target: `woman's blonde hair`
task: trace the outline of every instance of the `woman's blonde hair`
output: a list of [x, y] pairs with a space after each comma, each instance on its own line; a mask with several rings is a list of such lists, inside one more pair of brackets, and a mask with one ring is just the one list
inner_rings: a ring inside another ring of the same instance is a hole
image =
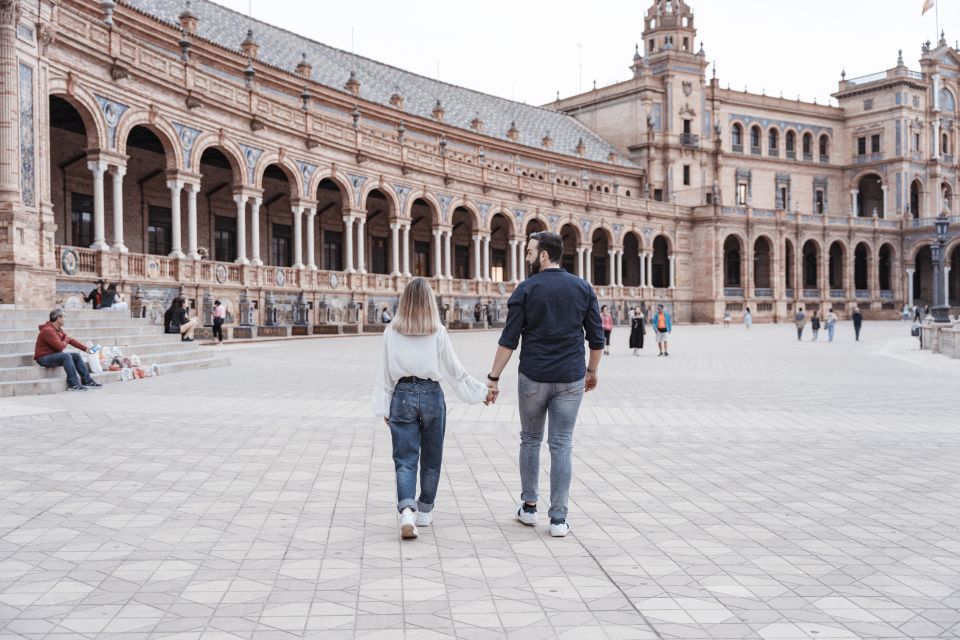
[[428, 282], [423, 277], [418, 277], [411, 280], [401, 294], [397, 311], [390, 325], [399, 334], [409, 336], [424, 336], [433, 335], [438, 329], [440, 320], [437, 302]]

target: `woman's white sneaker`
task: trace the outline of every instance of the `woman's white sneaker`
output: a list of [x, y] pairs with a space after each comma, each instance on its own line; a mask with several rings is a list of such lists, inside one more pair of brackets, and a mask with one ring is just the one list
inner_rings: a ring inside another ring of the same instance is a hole
[[414, 539], [418, 537], [418, 533], [416, 525], [416, 514], [411, 510], [406, 510], [401, 513], [399, 517], [401, 537], [404, 539]]
[[537, 522], [537, 513], [536, 506], [528, 506], [525, 502], [521, 502], [518, 506], [516, 513], [516, 518], [522, 523], [529, 526], [535, 526]]
[[550, 532], [552, 537], [565, 537], [569, 533], [570, 527], [568, 523], [565, 520], [558, 523], [551, 522], [550, 527]]
[[416, 514], [415, 522], [418, 527], [424, 527], [432, 525], [432, 512], [428, 512], [418, 511]]

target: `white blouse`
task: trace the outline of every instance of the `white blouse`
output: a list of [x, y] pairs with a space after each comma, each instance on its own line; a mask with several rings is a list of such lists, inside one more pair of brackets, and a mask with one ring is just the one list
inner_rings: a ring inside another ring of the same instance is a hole
[[446, 329], [442, 326], [431, 336], [406, 336], [398, 333], [389, 325], [383, 333], [383, 346], [380, 364], [376, 374], [372, 397], [373, 412], [376, 416], [389, 417], [394, 387], [401, 378], [413, 376], [439, 382], [447, 378], [457, 396], [465, 402], [476, 403], [485, 401], [488, 391], [486, 385], [470, 375], [457, 358]]

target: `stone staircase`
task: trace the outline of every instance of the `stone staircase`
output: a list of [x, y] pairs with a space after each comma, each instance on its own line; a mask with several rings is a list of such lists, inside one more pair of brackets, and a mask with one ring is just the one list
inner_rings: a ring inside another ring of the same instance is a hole
[[[121, 348], [126, 356], [139, 355], [143, 367], [156, 363], [162, 367], [162, 375], [199, 369], [226, 366], [230, 364], [229, 359], [218, 354], [214, 348], [199, 349], [196, 343], [183, 343], [178, 336], [165, 334], [160, 326], [154, 325], [143, 319], [130, 318], [126, 313], [103, 310], [67, 310], [65, 330], [68, 335], [84, 343]], [[34, 347], [39, 325], [48, 320], [49, 311], [0, 307], [0, 397], [33, 395], [54, 393], [66, 390], [66, 377], [63, 368], [47, 369], [39, 366], [33, 361]], [[120, 372], [106, 372], [93, 376], [101, 383], [120, 381]], [[145, 384], [145, 380], [135, 380], [128, 384]]]

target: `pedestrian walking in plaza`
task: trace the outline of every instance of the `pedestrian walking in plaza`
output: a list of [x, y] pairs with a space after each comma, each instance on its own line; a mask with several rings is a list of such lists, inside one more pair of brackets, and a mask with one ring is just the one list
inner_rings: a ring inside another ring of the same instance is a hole
[[55, 309], [49, 313], [49, 322], [39, 325], [39, 331], [35, 344], [35, 352], [34, 359], [37, 364], [46, 368], [54, 368], [63, 367], [66, 373], [68, 390], [75, 391], [85, 391], [89, 388], [95, 388], [103, 386], [93, 379], [81, 354], [76, 352], [66, 352], [67, 346], [72, 346], [85, 353], [91, 353], [90, 348], [86, 345], [68, 336], [63, 329], [65, 318], [64, 312], [60, 309]]
[[723, 318], [724, 326], [725, 328], [729, 328], [730, 324], [731, 324], [732, 318], [731, 314], [729, 310], [725, 310]]
[[388, 324], [392, 320], [392, 316], [390, 312], [388, 307], [383, 307], [381, 314], [381, 323]]
[[811, 322], [811, 328], [812, 336], [811, 341], [817, 341], [818, 339], [819, 331], [821, 327], [821, 321], [818, 315], [818, 311], [814, 310]]
[[[567, 519], [572, 467], [573, 431], [583, 394], [598, 386], [598, 370], [605, 341], [596, 295], [590, 283], [561, 269], [563, 241], [560, 235], [549, 231], [530, 234], [525, 257], [531, 276], [518, 285], [508, 301], [508, 314], [487, 383], [495, 401], [498, 394], [500, 376], [516, 349], [521, 347], [518, 380], [518, 399], [521, 428], [521, 441], [519, 458], [521, 494], [514, 516], [523, 524], [533, 526], [537, 523], [539, 495], [539, 457], [546, 422], [551, 461], [550, 470], [550, 534], [555, 537], [565, 537], [570, 529]], [[584, 339], [590, 347], [589, 363], [585, 365]]]
[[672, 331], [672, 325], [670, 313], [665, 310], [663, 304], [658, 304], [657, 309], [651, 319], [651, 322], [659, 351], [658, 357], [663, 356], [669, 356], [668, 345], [668, 341], [669, 335]]
[[[486, 402], [491, 395], [484, 384], [469, 374], [458, 360], [447, 332], [441, 323], [436, 300], [428, 282], [419, 276], [409, 282], [401, 295], [396, 315], [383, 333], [381, 359], [373, 387], [372, 406], [374, 414], [382, 418], [391, 431], [393, 456], [396, 478], [400, 533], [403, 539], [418, 537], [418, 527], [430, 526], [439, 483], [447, 413], [444, 394], [439, 382], [446, 378], [459, 398], [468, 403]], [[421, 493], [416, 497], [418, 466]]]
[[910, 314], [911, 310], [910, 305], [905, 303], [902, 310], [901, 315], [901, 321], [906, 321], [910, 320]]
[[645, 328], [645, 317], [643, 311], [640, 307], [635, 307], [631, 312], [631, 329], [629, 341], [629, 345], [635, 356], [639, 356], [639, 350], [644, 348]]
[[219, 346], [223, 344], [223, 325], [226, 317], [225, 308], [219, 300], [215, 300], [213, 314], [213, 336]]
[[852, 319], [853, 325], [855, 332], [855, 337], [856, 341], [859, 341], [861, 331], [863, 322], [863, 316], [858, 307], [855, 306], [852, 315]]
[[743, 320], [745, 328], [749, 330], [752, 325], [752, 315], [749, 307], [746, 307]]
[[606, 304], [601, 309], [601, 323], [605, 338], [604, 355], [610, 355], [610, 346], [613, 323], [613, 319]]
[[923, 348], [922, 323], [919, 314], [919, 308], [915, 313], [913, 321], [911, 325], [911, 336], [918, 338], [921, 351]]
[[805, 324], [805, 314], [802, 308], [798, 306], [797, 310], [795, 313], [794, 321], [797, 331], [797, 337], [798, 341], [802, 340], [802, 336]]
[[826, 328], [828, 335], [828, 341], [833, 342], [836, 327], [837, 317], [832, 308], [830, 308], [825, 318], [825, 322]]

